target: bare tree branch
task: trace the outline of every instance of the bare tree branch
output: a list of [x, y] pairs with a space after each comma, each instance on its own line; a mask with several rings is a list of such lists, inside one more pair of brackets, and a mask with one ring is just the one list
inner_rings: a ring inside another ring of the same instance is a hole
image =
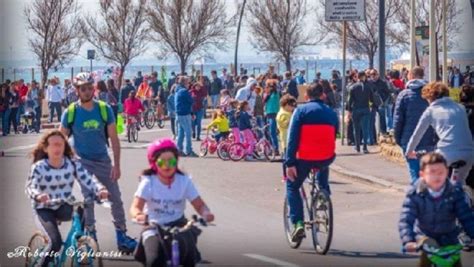
[[224, 1], [220, 0], [192, 1], [194, 0], [152, 0], [148, 9], [149, 21], [151, 28], [154, 32], [154, 40], [160, 45], [160, 57], [164, 58], [174, 54], [180, 62], [181, 72], [185, 72], [186, 65], [193, 56], [211, 56], [209, 51], [213, 49], [225, 49], [229, 38], [231, 35], [230, 28], [235, 22], [235, 15], [228, 17], [225, 11]]
[[261, 51], [273, 53], [278, 60], [284, 60], [287, 70], [291, 70], [291, 61], [295, 55], [299, 52], [302, 47], [317, 44], [318, 42], [313, 36], [305, 32], [304, 22], [309, 10], [307, 6], [306, 0], [251, 0], [248, 4], [248, 9], [250, 14], [247, 18], [250, 28], [250, 32], [251, 36], [250, 40], [254, 47]]
[[145, 51], [147, 41], [149, 37], [146, 27], [146, 0], [138, 0], [134, 1], [124, 0], [101, 0], [99, 13], [98, 17], [86, 16], [82, 22], [82, 29], [87, 39], [99, 52], [104, 58], [119, 65], [121, 69], [121, 73], [119, 79], [119, 88], [121, 84], [123, 74], [128, 64], [135, 58]]
[[80, 19], [79, 14], [80, 7], [76, 0], [35, 0], [25, 7], [24, 14], [27, 20], [27, 28], [31, 33], [28, 39], [29, 45], [32, 51], [38, 58], [42, 74], [42, 80], [41, 82], [43, 89], [48, 78], [48, 73], [50, 69], [59, 67], [69, 63], [73, 56], [77, 54], [83, 42], [83, 36], [79, 26]]

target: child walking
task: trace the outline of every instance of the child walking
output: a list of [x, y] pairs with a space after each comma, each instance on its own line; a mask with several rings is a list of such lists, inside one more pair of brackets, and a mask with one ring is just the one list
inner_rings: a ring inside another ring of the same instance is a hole
[[293, 112], [297, 105], [296, 99], [288, 94], [282, 97], [280, 101], [280, 109], [278, 113], [276, 118], [279, 135], [280, 150], [284, 158], [286, 152], [287, 136], [289, 125], [291, 118]]
[[251, 110], [247, 101], [244, 101], [240, 103], [239, 108], [237, 115], [239, 127], [239, 131], [242, 132], [243, 138], [245, 143], [249, 145], [248, 148], [246, 160], [251, 161], [253, 160], [253, 153], [256, 142], [253, 132], [252, 133], [251, 117], [248, 112]]

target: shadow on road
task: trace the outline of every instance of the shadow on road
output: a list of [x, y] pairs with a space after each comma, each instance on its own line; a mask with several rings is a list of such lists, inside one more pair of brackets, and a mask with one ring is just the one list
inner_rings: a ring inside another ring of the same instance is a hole
[[[369, 258], [392, 259], [411, 259], [418, 258], [418, 256], [416, 255], [411, 255], [399, 253], [389, 252], [369, 252], [355, 251], [351, 251], [337, 250], [331, 249], [328, 253], [328, 255], [343, 257], [360, 258]], [[308, 254], [314, 254], [317, 252], [311, 251], [304, 251], [301, 253]]]

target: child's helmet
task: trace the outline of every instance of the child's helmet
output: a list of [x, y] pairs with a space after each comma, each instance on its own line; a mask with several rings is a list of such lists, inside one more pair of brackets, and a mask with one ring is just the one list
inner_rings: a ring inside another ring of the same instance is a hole
[[157, 153], [166, 149], [177, 151], [178, 151], [178, 149], [175, 143], [171, 139], [165, 138], [166, 139], [161, 139], [154, 142], [148, 146], [147, 152], [147, 156], [149, 163], [150, 167], [155, 170], [156, 169], [155, 160]]

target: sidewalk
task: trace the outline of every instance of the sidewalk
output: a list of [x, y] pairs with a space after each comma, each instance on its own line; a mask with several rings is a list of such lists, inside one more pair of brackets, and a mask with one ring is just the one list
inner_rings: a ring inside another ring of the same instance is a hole
[[331, 166], [331, 171], [347, 176], [367, 182], [394, 189], [404, 192], [409, 183], [409, 175], [406, 166], [398, 163], [392, 162], [382, 156], [377, 146], [369, 146], [370, 154], [360, 154], [355, 152], [352, 146], [342, 146], [338, 139], [336, 151], [337, 155], [335, 162]]

